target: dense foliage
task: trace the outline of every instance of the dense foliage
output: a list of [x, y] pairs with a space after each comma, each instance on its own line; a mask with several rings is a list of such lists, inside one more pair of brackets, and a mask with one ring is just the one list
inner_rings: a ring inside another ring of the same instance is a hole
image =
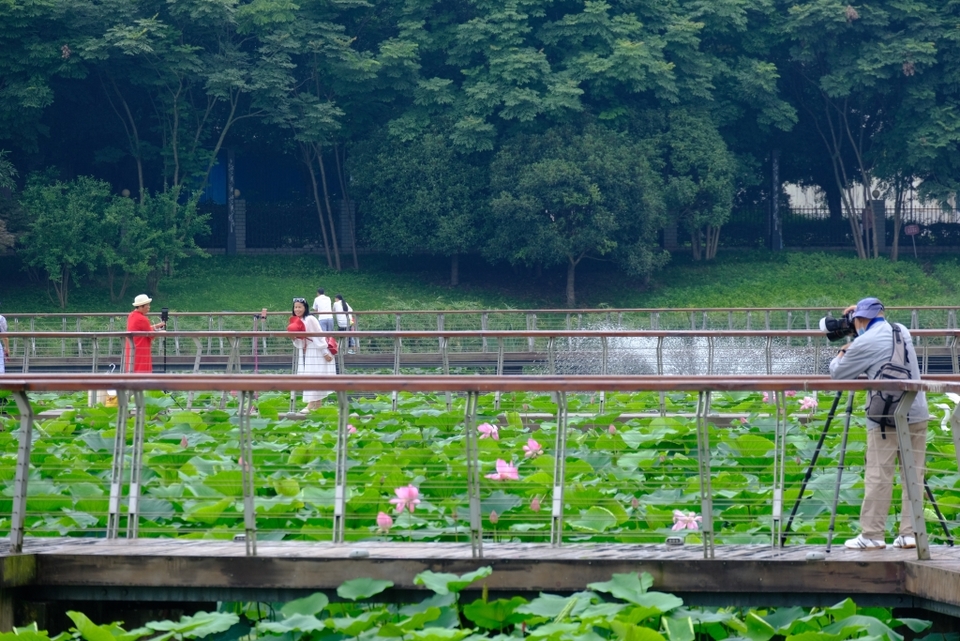
[[[932, 625], [929, 621], [895, 616], [887, 608], [859, 608], [850, 598], [826, 608], [685, 608], [683, 600], [669, 593], [653, 590], [653, 577], [647, 573], [614, 574], [609, 581], [590, 583], [586, 590], [565, 596], [543, 593], [532, 599], [520, 597], [489, 599], [484, 579], [493, 573], [488, 566], [463, 575], [425, 571], [413, 578], [415, 583], [433, 594], [418, 603], [378, 603], [380, 596], [395, 585], [392, 581], [363, 578], [348, 579], [336, 589], [336, 602], [322, 592], [287, 603], [222, 603], [216, 612], [199, 612], [176, 621], [154, 621], [128, 632], [120, 622], [97, 625], [81, 612], [67, 612], [75, 627], [53, 637], [31, 625], [0, 635], [0, 640], [69, 641], [73, 639], [133, 641], [146, 637], [161, 641], [210, 638], [226, 641], [241, 639], [282, 639], [292, 641], [337, 641], [341, 639], [412, 639], [416, 641], [481, 641], [487, 639], [548, 639], [558, 641], [599, 641], [612, 638], [651, 641], [684, 641], [738, 639], [765, 641], [775, 638], [839, 641], [857, 638], [903, 641], [905, 632], [922, 641], [942, 641], [956, 635], [935, 633], [919, 636]], [[482, 587], [482, 597], [466, 603], [465, 589]]]
[[[959, 130], [957, 6], [925, 0], [860, 5], [826, 1], [741, 3], [734, 0], [542, 1], [328, 0], [300, 5], [280, 0], [152, 0], [56, 3], [51, 0], [10, 0], [0, 3], [0, 147], [13, 153], [0, 155], [0, 249], [15, 237], [23, 251], [54, 255], [34, 261], [66, 304], [70, 279], [111, 266], [120, 282], [143, 268], [114, 258], [97, 263], [37, 241], [37, 216], [9, 204], [11, 182], [54, 167], [40, 179], [49, 188], [89, 190], [79, 177], [92, 176], [144, 206], [152, 195], [180, 202], [211, 184], [211, 171], [228, 150], [262, 158], [293, 157], [302, 164], [304, 193], [314, 200], [329, 266], [341, 269], [342, 241], [355, 231], [340, 220], [340, 199], [357, 202], [361, 237], [370, 245], [402, 255], [423, 251], [450, 257], [456, 280], [456, 257], [468, 251], [513, 264], [568, 264], [567, 303], [575, 303], [574, 268], [582, 257], [615, 259], [632, 278], [646, 278], [665, 262], [656, 233], [679, 226], [691, 233], [694, 258], [711, 258], [733, 202], [769, 202], [768, 158], [779, 152], [782, 180], [821, 187], [834, 216], [854, 213], [877, 186], [901, 207], [905, 192], [918, 183], [921, 194], [947, 202], [957, 188]], [[847, 217], [859, 256], [877, 255], [876, 241], [851, 214]], [[101, 200], [92, 213], [101, 218], [109, 205]]]
[[[701, 512], [695, 419], [696, 394], [608, 393], [601, 411], [599, 395], [570, 395], [565, 467], [564, 534], [565, 540], [661, 543], [678, 525], [678, 512], [687, 517]], [[450, 408], [442, 395], [402, 394], [395, 411], [389, 397], [355, 398], [351, 403], [345, 526], [346, 539], [465, 541], [469, 528], [463, 398], [454, 398]], [[198, 394], [192, 400], [194, 411], [184, 411], [188, 398], [158, 393], [148, 394], [139, 535], [229, 539], [244, 528], [236, 401], [219, 410], [220, 395]], [[329, 403], [303, 420], [289, 419], [290, 394], [264, 393], [257, 400], [257, 416], [252, 418], [258, 536], [276, 540], [330, 540], [332, 536], [338, 409]], [[557, 430], [556, 405], [548, 394], [505, 394], [497, 410], [494, 395], [481, 395], [478, 414], [482, 526], [488, 541], [549, 541]], [[40, 393], [31, 397], [38, 407], [81, 407], [37, 424], [27, 505], [30, 535], [96, 535], [106, 528], [116, 408], [82, 408], [85, 398]], [[720, 543], [770, 543], [772, 534], [772, 500], [778, 480], [774, 465], [776, 424], [773, 394], [715, 393], [710, 408], [719, 415], [710, 429], [714, 528]], [[813, 455], [830, 403], [821, 394], [787, 395], [784, 499], [788, 510], [799, 495], [799, 484]], [[842, 421], [837, 419], [827, 437], [792, 529], [796, 542], [820, 543], [826, 539], [842, 442]], [[932, 419], [927, 478], [951, 530], [955, 530], [960, 509], [957, 462], [944, 418], [960, 400], [954, 395], [931, 395]], [[849, 437], [836, 528], [838, 538], [856, 531], [862, 492], [865, 434], [855, 426]], [[18, 448], [16, 409], [9, 400], [4, 411], [15, 416], [0, 420], [0, 466], [5, 472], [3, 483], [11, 486]], [[927, 520], [931, 541], [943, 541], [944, 533], [928, 503]], [[0, 513], [10, 514], [11, 494], [0, 500]], [[686, 531], [689, 543], [698, 542], [697, 526]], [[864, 424], [859, 412], [852, 425]]]

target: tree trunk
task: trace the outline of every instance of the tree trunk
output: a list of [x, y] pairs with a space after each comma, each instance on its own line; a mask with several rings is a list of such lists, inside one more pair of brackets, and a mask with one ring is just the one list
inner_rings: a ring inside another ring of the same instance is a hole
[[705, 259], [710, 260], [715, 259], [718, 245], [720, 230], [719, 226], [715, 227], [712, 225], [707, 225], [706, 230], [706, 238]]
[[452, 254], [451, 257], [451, 268], [450, 279], [452, 287], [457, 287], [459, 284], [459, 254]]
[[827, 206], [828, 208], [830, 221], [835, 223], [841, 221], [843, 212], [842, 205], [842, 197], [840, 191], [835, 183], [831, 184], [821, 185], [826, 197]]
[[320, 200], [316, 175], [312, 162], [313, 162], [312, 155], [305, 144], [301, 144], [302, 159], [308, 167], [311, 179], [314, 198], [320, 224], [325, 253], [328, 263], [328, 267], [333, 268], [333, 263], [324, 218], [322, 205]]
[[577, 263], [571, 256], [568, 259], [567, 279], [566, 286], [566, 304], [568, 308], [574, 308], [576, 304], [575, 291], [575, 271]]
[[331, 241], [332, 241], [335, 266], [337, 272], [341, 272], [341, 264], [339, 251], [339, 247], [329, 195], [327, 179], [322, 154], [322, 147], [314, 142], [317, 158], [321, 174], [321, 184], [323, 188], [324, 197], [329, 219]]
[[700, 261], [702, 257], [701, 246], [701, 232], [700, 228], [694, 228], [690, 230], [691, 232], [691, 248], [693, 260]]
[[903, 202], [905, 191], [903, 188], [903, 181], [897, 180], [895, 183], [895, 189], [894, 193], [895, 197], [894, 208], [894, 225], [892, 245], [890, 253], [890, 260], [897, 263], [899, 252], [899, 240], [902, 218]]
[[[349, 207], [350, 200], [348, 186], [348, 182], [345, 178], [343, 168], [345, 160], [346, 149], [344, 149], [344, 161], [341, 163], [339, 146], [334, 144], [334, 155], [336, 162], [338, 172], [338, 176], [341, 184], [341, 191], [343, 199]], [[359, 270], [356, 241], [355, 211], [354, 214], [349, 216], [351, 228], [351, 249], [354, 269]]]

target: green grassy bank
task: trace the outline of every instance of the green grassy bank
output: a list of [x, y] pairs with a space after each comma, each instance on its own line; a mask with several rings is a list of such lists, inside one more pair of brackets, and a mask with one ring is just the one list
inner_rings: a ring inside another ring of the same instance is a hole
[[[330, 294], [342, 293], [355, 309], [512, 308], [563, 307], [565, 276], [564, 270], [545, 270], [539, 275], [532, 270], [490, 265], [471, 257], [461, 258], [461, 286], [448, 287], [448, 262], [427, 257], [396, 259], [378, 256], [361, 256], [361, 270], [331, 271], [320, 256], [217, 256], [184, 262], [172, 276], [162, 281], [155, 305], [182, 311], [288, 309], [294, 295], [311, 298], [319, 285]], [[844, 305], [866, 295], [876, 295], [890, 305], [960, 305], [960, 256], [946, 255], [892, 263], [886, 259], [862, 261], [842, 254], [748, 251], [723, 253], [713, 262], [693, 262], [681, 254], [644, 284], [624, 276], [608, 263], [585, 261], [577, 272], [578, 307], [802, 306]], [[44, 283], [31, 282], [14, 257], [0, 257], [0, 312], [60, 311]], [[122, 300], [111, 302], [105, 279], [87, 278], [71, 289], [68, 311], [125, 311], [133, 297], [146, 289], [143, 281], [131, 284]]]

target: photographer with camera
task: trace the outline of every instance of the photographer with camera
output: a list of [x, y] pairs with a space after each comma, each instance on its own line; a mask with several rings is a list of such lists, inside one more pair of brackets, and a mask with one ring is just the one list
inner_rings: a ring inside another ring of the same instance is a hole
[[[901, 324], [887, 322], [884, 316], [884, 307], [878, 298], [864, 298], [844, 311], [845, 324], [842, 320], [838, 323], [845, 326], [847, 335], [856, 334], [855, 339], [842, 347], [829, 366], [831, 377], [835, 379], [854, 379], [865, 373], [870, 380], [876, 378], [881, 369], [896, 358], [898, 349], [905, 355], [903, 366], [909, 371], [909, 380], [920, 380], [918, 361], [909, 331]], [[861, 531], [858, 536], [845, 542], [846, 548], [871, 550], [885, 548], [885, 528], [892, 498], [893, 480], [899, 448], [896, 428], [887, 429], [887, 420], [882, 424], [867, 415], [866, 456], [864, 474], [864, 496], [860, 518]], [[925, 393], [919, 392], [907, 413], [912, 449], [916, 458], [917, 482], [921, 481], [924, 473], [927, 422], [929, 415]], [[901, 521], [898, 535], [892, 545], [896, 548], [916, 548], [916, 542], [913, 529], [912, 509], [905, 489], [902, 493]], [[868, 395], [868, 409], [873, 394]]]
[[[129, 344], [125, 350], [125, 371], [136, 373], [152, 373], [152, 362], [151, 347], [153, 338], [149, 336], [135, 336], [133, 340], [133, 354], [130, 353]], [[144, 294], [137, 295], [133, 303], [134, 309], [128, 316], [127, 325], [127, 332], [145, 332], [162, 331], [165, 327], [165, 318], [153, 325], [147, 316], [150, 310], [151, 298]]]

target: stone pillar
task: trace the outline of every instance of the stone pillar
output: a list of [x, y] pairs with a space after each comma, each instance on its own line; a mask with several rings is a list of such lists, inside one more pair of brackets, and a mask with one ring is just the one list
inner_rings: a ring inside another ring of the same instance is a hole
[[237, 199], [234, 203], [234, 212], [235, 234], [236, 252], [243, 253], [246, 247], [245, 239], [246, 237], [246, 218], [245, 199]]
[[678, 230], [676, 222], [670, 223], [663, 228], [663, 249], [670, 251], [674, 251], [679, 249], [678, 238]]
[[886, 249], [885, 226], [885, 200], [872, 200], [873, 218], [873, 222], [877, 227], [877, 246], [878, 252], [884, 252]]

